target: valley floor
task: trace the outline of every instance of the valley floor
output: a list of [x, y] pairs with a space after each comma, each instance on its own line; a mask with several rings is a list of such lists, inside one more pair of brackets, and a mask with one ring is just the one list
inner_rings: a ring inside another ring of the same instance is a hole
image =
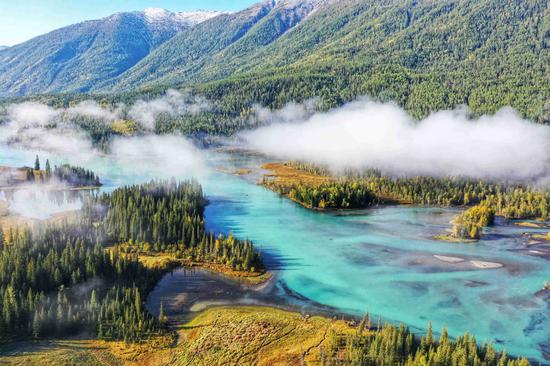
[[2, 352], [5, 356], [0, 359], [0, 364], [13, 366], [48, 365], [66, 366], [71, 365], [109, 366], [122, 365], [134, 366], [189, 365], [292, 365], [317, 364], [319, 360], [319, 350], [329, 339], [329, 335], [334, 332], [339, 333], [352, 332], [353, 328], [344, 321], [315, 316], [306, 318], [300, 314], [266, 307], [218, 307], [206, 310], [189, 322], [176, 328], [176, 338], [168, 337], [159, 338], [143, 344], [135, 345], [128, 345], [121, 342], [110, 342], [91, 340], [70, 340], [27, 342], [18, 343], [4, 348]]

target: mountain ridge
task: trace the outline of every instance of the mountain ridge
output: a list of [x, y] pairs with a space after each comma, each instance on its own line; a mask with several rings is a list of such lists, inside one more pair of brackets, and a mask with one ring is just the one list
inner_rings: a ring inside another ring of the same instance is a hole
[[161, 15], [144, 12], [120, 12], [101, 19], [85, 21], [55, 30], [4, 50], [0, 54], [0, 96], [11, 96], [46, 93], [67, 92], [86, 92], [102, 80], [109, 79], [118, 75], [134, 65], [153, 50], [179, 32], [192, 27], [209, 18], [220, 14], [216, 12], [173, 13], [166, 11]]
[[[228, 14], [224, 17], [216, 17], [200, 24], [185, 34], [179, 34], [160, 48], [149, 58], [145, 58], [134, 68], [129, 70], [116, 79], [107, 81], [106, 85], [114, 85], [114, 88], [100, 84], [98, 90], [127, 90], [136, 86], [136, 80], [146, 79], [155, 83], [167, 82], [169, 77], [178, 82], [188, 75], [192, 81], [197, 73], [204, 73], [203, 65], [207, 67], [209, 61], [220, 62], [226, 52], [235, 56], [244, 52], [254, 51], [254, 47], [263, 46], [274, 41], [296, 26], [313, 13], [328, 6], [339, 2], [335, 0], [267, 0], [255, 4], [239, 12]], [[163, 59], [166, 55], [170, 55], [172, 59], [168, 67], [163, 68], [159, 59]], [[176, 72], [179, 76], [170, 75], [170, 71], [174, 69], [175, 64], [182, 65]], [[227, 71], [221, 75], [213, 75], [211, 79], [229, 76]], [[220, 31], [224, 31], [226, 37], [220, 35]], [[154, 70], [155, 74], [150, 73]], [[197, 51], [197, 42], [199, 47]]]
[[[428, 0], [346, 0], [324, 3], [292, 24], [284, 20], [294, 19], [275, 5], [283, 3], [307, 6], [307, 2], [268, 2], [269, 10], [237, 39], [219, 48], [208, 47], [209, 36], [200, 44], [206, 51], [195, 52], [193, 41], [197, 39], [193, 33], [199, 30], [201, 35], [215, 32], [217, 17], [175, 37], [120, 76], [109, 87], [101, 86], [98, 91], [121, 92], [161, 85], [190, 86], [207, 83], [203, 91], [213, 98], [222, 98], [245, 111], [255, 102], [279, 109], [287, 102], [320, 97], [328, 107], [336, 106], [363, 94], [384, 101], [392, 101], [407, 109], [418, 119], [433, 111], [465, 105], [476, 114], [495, 113], [500, 107], [513, 106], [522, 116], [541, 122], [550, 122], [550, 22], [550, 0], [511, 1], [485, 0], [448, 0], [440, 2]], [[292, 16], [301, 14], [294, 9]]]

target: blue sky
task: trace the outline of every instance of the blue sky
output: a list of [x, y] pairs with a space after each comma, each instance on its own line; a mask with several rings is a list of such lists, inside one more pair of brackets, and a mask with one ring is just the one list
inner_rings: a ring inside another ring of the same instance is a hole
[[186, 11], [198, 9], [232, 11], [241, 10], [259, 0], [129, 0], [0, 0], [0, 45], [6, 45], [10, 46], [24, 41], [36, 36], [67, 25], [86, 20], [104, 17], [116, 12], [125, 11], [142, 10], [146, 8], [163, 8], [173, 11]]

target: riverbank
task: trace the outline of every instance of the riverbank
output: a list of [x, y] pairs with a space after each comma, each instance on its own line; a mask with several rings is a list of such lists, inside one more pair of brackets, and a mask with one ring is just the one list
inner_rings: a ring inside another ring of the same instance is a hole
[[[262, 179], [259, 183], [263, 186], [280, 194], [298, 204], [309, 209], [320, 211], [326, 211], [343, 209], [316, 207], [311, 207], [304, 203], [291, 197], [287, 194], [280, 193], [280, 187], [286, 188], [301, 185], [311, 187], [316, 187], [329, 182], [337, 182], [337, 178], [325, 174], [310, 172], [298, 169], [283, 162], [272, 162], [262, 164], [261, 168], [270, 172], [262, 175]], [[403, 199], [382, 195], [377, 196], [378, 204], [405, 205], [409, 205], [413, 203]], [[363, 207], [355, 207], [350, 209], [358, 209], [370, 207], [370, 205]]]
[[448, 242], [450, 243], [469, 244], [475, 243], [479, 241], [478, 239], [458, 238], [450, 234], [440, 234], [440, 235], [433, 236], [434, 240]]
[[220, 306], [255, 306], [276, 308], [281, 310], [328, 317], [338, 317], [357, 320], [354, 316], [347, 315], [332, 307], [318, 303], [300, 295], [278, 280], [277, 273], [269, 273], [270, 277], [261, 283], [247, 283], [201, 267], [180, 267], [166, 274], [149, 294], [146, 305], [149, 312], [157, 317], [162, 302], [164, 313], [168, 316], [171, 322], [179, 324], [190, 320], [204, 310]]
[[270, 171], [271, 173], [263, 175], [268, 179], [267, 185], [271, 183], [287, 185], [300, 184], [319, 185], [330, 181], [330, 177], [325, 175], [320, 175], [304, 171], [288, 166], [283, 162], [274, 162], [270, 163], [261, 164], [262, 169]]
[[[251, 272], [245, 271], [237, 271], [225, 265], [205, 262], [199, 262], [178, 258], [168, 253], [160, 253], [148, 255], [144, 254], [139, 254], [138, 258], [147, 268], [155, 268], [168, 271], [175, 269], [179, 267], [190, 269], [203, 269], [220, 275], [244, 284], [251, 285], [260, 285], [269, 281], [272, 277], [272, 273], [264, 270]], [[107, 249], [112, 249], [112, 247]]]
[[545, 243], [550, 243], [550, 233], [546, 234], [527, 234], [532, 241], [531, 240], [530, 245]]
[[[351, 209], [362, 209], [372, 206], [372, 204], [368, 204], [356, 206], [349, 206], [335, 207], [327, 205], [325, 201], [319, 203], [318, 205], [309, 203], [297, 198], [292, 192], [298, 187], [305, 187], [308, 189], [314, 189], [325, 185], [331, 183], [337, 184], [337, 180], [333, 177], [319, 173], [304, 171], [280, 162], [274, 163], [265, 163], [260, 167], [271, 172], [267, 174], [263, 174], [259, 184], [296, 203], [308, 209], [315, 211], [335, 211]], [[379, 203], [388, 203], [385, 198], [381, 198]]]
[[[397, 177], [385, 176], [378, 172], [350, 173], [344, 177], [333, 176], [328, 169], [301, 162], [274, 162], [261, 165], [262, 169], [268, 170], [259, 183], [263, 186], [292, 201], [306, 208], [317, 211], [334, 210], [364, 209], [380, 205], [390, 205], [407, 204], [415, 206], [436, 207], [453, 207], [465, 210], [451, 221], [452, 229], [432, 237], [436, 240], [457, 243], [473, 243], [478, 241], [483, 234], [484, 228], [493, 225], [495, 216], [511, 218], [546, 216], [546, 198], [544, 193], [526, 191], [521, 198], [526, 201], [521, 205], [515, 203], [503, 208], [495, 203], [491, 192], [497, 188], [496, 183], [461, 180], [452, 177], [444, 178], [418, 177]], [[531, 221], [519, 222], [515, 225], [533, 228], [542, 228], [545, 224], [541, 217], [541, 222]], [[529, 194], [534, 195], [541, 201], [540, 208], [529, 199]], [[507, 190], [507, 197], [513, 194]]]
[[[314, 207], [294, 197], [289, 192], [295, 187], [303, 186], [310, 188], [314, 188], [330, 182], [336, 182], [335, 178], [320, 173], [304, 171], [283, 162], [262, 163], [261, 168], [270, 172], [264, 175], [259, 184], [300, 205], [308, 209], [321, 212], [351, 209], [362, 209], [372, 207], [372, 203], [363, 207], [334, 208], [320, 207]], [[407, 200], [380, 194], [378, 194], [375, 199], [368, 200], [376, 205], [413, 205], [413, 203]], [[465, 238], [454, 236], [448, 229], [448, 233], [433, 236], [433, 240], [455, 243], [474, 243], [478, 241], [477, 239]], [[449, 225], [454, 225], [452, 220]]]
[[521, 221], [513, 223], [517, 226], [529, 228], [540, 229], [550, 229], [550, 225], [546, 222], [541, 219], [536, 220], [538, 221]]

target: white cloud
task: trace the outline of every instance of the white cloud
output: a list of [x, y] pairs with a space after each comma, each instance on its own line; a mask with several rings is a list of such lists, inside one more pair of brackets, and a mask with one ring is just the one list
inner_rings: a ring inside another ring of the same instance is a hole
[[209, 104], [204, 100], [200, 98], [194, 97], [189, 94], [183, 94], [175, 90], [169, 89], [164, 96], [150, 101], [140, 100], [135, 103], [129, 110], [128, 115], [133, 119], [141, 123], [146, 129], [153, 130], [157, 119], [161, 114], [165, 113], [171, 116], [190, 114], [195, 115], [205, 110], [209, 109]]
[[34, 102], [26, 102], [22, 103], [10, 105], [7, 110], [9, 119], [19, 126], [42, 126], [46, 125], [55, 119], [60, 113], [60, 111], [40, 103]]
[[69, 117], [82, 116], [92, 117], [99, 120], [109, 121], [113, 121], [121, 118], [120, 113], [121, 113], [120, 109], [111, 110], [111, 109], [101, 107], [96, 101], [89, 100], [78, 103], [76, 106], [67, 109], [66, 112], [69, 116]]
[[311, 99], [303, 103], [297, 103], [293, 102], [289, 103], [279, 110], [273, 111], [268, 108], [258, 105], [254, 106], [254, 116], [257, 122], [262, 124], [281, 123], [294, 122], [304, 120], [312, 116], [318, 105], [318, 99]]
[[151, 135], [147, 136], [128, 138], [119, 138], [113, 141], [111, 148], [111, 155], [117, 164], [127, 171], [137, 175], [147, 175], [148, 177], [167, 178], [175, 177], [179, 179], [186, 178], [197, 177], [203, 173], [205, 168], [205, 162], [200, 151], [193, 146], [191, 142], [182, 136], [174, 135]]
[[147, 129], [152, 130], [155, 125], [155, 120], [163, 113], [167, 113], [171, 116], [190, 114], [194, 115], [209, 108], [208, 102], [204, 99], [187, 94], [183, 94], [175, 90], [168, 90], [163, 96], [149, 101], [140, 100], [130, 107], [121, 104], [114, 107], [104, 107], [92, 100], [83, 101], [72, 107], [56, 109], [38, 102], [27, 102], [9, 105], [6, 109], [6, 122], [0, 126], [0, 143], [15, 145], [25, 149], [70, 155], [70, 156], [88, 154], [92, 149], [92, 145], [87, 134], [73, 123], [79, 116], [92, 117], [95, 123], [110, 122], [124, 118], [126, 110], [128, 116], [140, 123]]
[[302, 159], [321, 164], [328, 164], [332, 169], [353, 168], [377, 168], [388, 174], [401, 175], [460, 175], [474, 177], [491, 178], [541, 179], [550, 175], [550, 127], [536, 124], [521, 118], [510, 108], [503, 109], [494, 115], [471, 120], [462, 110], [436, 112], [418, 123], [403, 110], [392, 104], [385, 104], [361, 100], [326, 113], [320, 113], [297, 123], [279, 123], [241, 134], [249, 147], [282, 159]]

